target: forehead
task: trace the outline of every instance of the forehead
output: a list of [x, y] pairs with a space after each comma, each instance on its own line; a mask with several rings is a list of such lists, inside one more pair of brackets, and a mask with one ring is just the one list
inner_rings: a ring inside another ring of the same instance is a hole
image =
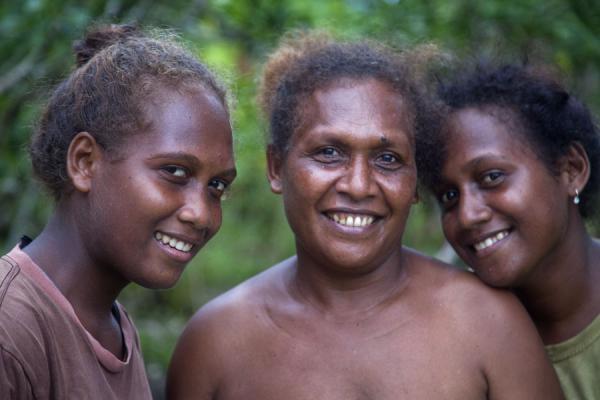
[[301, 126], [305, 129], [310, 129], [316, 126], [328, 126], [340, 132], [351, 132], [358, 133], [362, 131], [372, 133], [374, 129], [381, 133], [380, 140], [393, 140], [391, 136], [401, 134], [408, 137], [412, 143], [411, 113], [405, 99], [388, 84], [372, 78], [366, 79], [344, 79], [319, 89], [315, 91], [305, 100], [302, 115], [303, 120]]
[[224, 151], [232, 147], [232, 138], [228, 112], [218, 97], [209, 90], [201, 88], [188, 88], [180, 90], [159, 86], [150, 93], [147, 99], [141, 99], [145, 123], [143, 129], [136, 135], [132, 135], [131, 148], [132, 152], [138, 152], [148, 147], [153, 148], [157, 151], [167, 151], [172, 150], [208, 153], [212, 151]]
[[467, 108], [456, 111], [450, 115], [444, 128], [446, 132], [446, 146], [451, 147], [458, 147], [472, 150], [478, 148], [482, 149], [494, 147], [505, 148], [512, 150], [523, 149], [535, 154], [535, 149], [529, 141], [523, 125], [517, 113], [507, 108], [492, 106], [480, 108]]

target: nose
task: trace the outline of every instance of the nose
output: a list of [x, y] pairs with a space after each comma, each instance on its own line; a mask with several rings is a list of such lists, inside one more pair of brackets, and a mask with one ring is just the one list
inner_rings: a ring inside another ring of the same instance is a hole
[[215, 225], [216, 224], [220, 224], [220, 204], [218, 200], [210, 198], [210, 194], [205, 190], [190, 190], [184, 197], [184, 201], [178, 211], [178, 219], [186, 224], [190, 224], [196, 229], [204, 229], [213, 230]]
[[486, 202], [484, 196], [480, 193], [466, 190], [461, 193], [459, 201], [458, 216], [459, 222], [463, 228], [468, 228], [479, 225], [490, 220], [492, 213], [491, 209]]
[[355, 157], [350, 162], [348, 166], [343, 171], [343, 175], [338, 179], [336, 188], [339, 193], [344, 193], [354, 200], [359, 200], [368, 197], [373, 194], [376, 184], [374, 180], [369, 162], [366, 157]]

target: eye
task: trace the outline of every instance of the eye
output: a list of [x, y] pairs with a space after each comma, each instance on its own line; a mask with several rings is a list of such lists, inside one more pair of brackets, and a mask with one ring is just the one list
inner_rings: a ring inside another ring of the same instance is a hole
[[179, 179], [188, 177], [190, 174], [188, 169], [180, 166], [174, 165], [168, 165], [161, 168], [166, 173], [171, 176]]
[[485, 173], [482, 178], [482, 183], [487, 186], [493, 186], [501, 182], [505, 176], [503, 172], [497, 171], [492, 171]]
[[453, 202], [455, 202], [458, 197], [459, 194], [457, 190], [452, 189], [442, 193], [439, 197], [439, 201], [444, 208], [448, 208]]
[[381, 167], [387, 169], [395, 169], [399, 167], [401, 162], [399, 157], [396, 155], [392, 153], [384, 153], [379, 155], [376, 159], [376, 163]]
[[337, 161], [341, 159], [342, 154], [339, 150], [332, 146], [327, 146], [319, 149], [315, 152], [313, 156], [316, 160], [320, 162], [329, 164]]
[[229, 188], [229, 183], [220, 179], [214, 179], [209, 182], [209, 187], [214, 196], [218, 199], [224, 200], [226, 198], [227, 192]]

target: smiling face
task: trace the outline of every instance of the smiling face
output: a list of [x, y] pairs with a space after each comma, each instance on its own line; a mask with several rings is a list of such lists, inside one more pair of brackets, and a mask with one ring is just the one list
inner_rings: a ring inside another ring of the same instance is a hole
[[89, 192], [88, 220], [83, 226], [92, 259], [105, 268], [109, 268], [126, 282], [132, 281], [146, 287], [157, 288], [170, 287], [177, 281], [185, 266], [217, 231], [221, 223], [221, 195], [235, 177], [231, 130], [227, 112], [217, 97], [207, 90], [195, 89], [179, 92], [164, 88], [155, 90], [153, 99], [146, 106], [148, 129], [127, 139], [115, 158], [103, 153], [95, 169]]
[[442, 183], [436, 193], [442, 209], [442, 226], [447, 239], [464, 261], [473, 268], [478, 276], [489, 285], [500, 287], [519, 287], [535, 279], [545, 261], [557, 258], [568, 228], [569, 212], [569, 193], [563, 180], [551, 172], [542, 160], [538, 158], [527, 141], [512, 111], [492, 107], [484, 109], [464, 109], [453, 113], [446, 124], [447, 134], [446, 159], [441, 173]]
[[374, 270], [399, 251], [407, 217], [416, 192], [416, 169], [414, 159], [414, 146], [409, 112], [401, 97], [386, 84], [373, 79], [346, 80], [316, 91], [304, 102], [302, 127], [293, 134], [288, 152], [280, 159], [271, 153], [269, 161], [271, 187], [274, 192], [283, 194], [284, 205], [288, 221], [295, 235], [299, 259], [310, 259], [328, 269], [345, 272], [362, 272]]

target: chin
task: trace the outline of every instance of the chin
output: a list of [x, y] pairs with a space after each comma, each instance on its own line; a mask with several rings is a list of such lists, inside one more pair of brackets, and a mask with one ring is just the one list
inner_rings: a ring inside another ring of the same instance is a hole
[[489, 286], [496, 288], [503, 289], [508, 289], [516, 287], [516, 281], [514, 277], [501, 275], [502, 276], [491, 276], [485, 273], [481, 274], [475, 270], [476, 274], [480, 280]]
[[179, 280], [181, 276], [181, 272], [177, 273], [162, 274], [157, 276], [144, 277], [132, 281], [145, 288], [150, 289], [167, 289], [171, 288], [176, 285]]

